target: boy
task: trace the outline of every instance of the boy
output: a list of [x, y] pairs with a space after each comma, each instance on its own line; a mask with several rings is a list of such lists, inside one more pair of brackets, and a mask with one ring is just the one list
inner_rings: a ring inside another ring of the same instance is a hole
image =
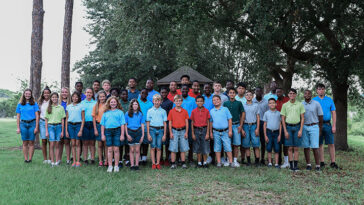
[[[190, 85], [190, 76], [188, 75], [182, 75], [180, 79], [181, 87], [181, 89], [177, 89], [177, 94], [180, 95], [182, 94], [181, 91], [183, 85], [187, 85], [189, 87]], [[193, 94], [193, 90], [190, 88], [189, 88], [188, 93], [189, 96], [192, 96]]]
[[213, 95], [217, 95], [221, 97], [220, 98], [222, 102], [221, 102], [222, 104], [227, 101], [228, 101], [228, 97], [221, 92], [221, 87], [222, 89], [221, 83], [217, 82], [214, 82], [213, 85], [214, 92]]
[[86, 97], [86, 96], [83, 92], [83, 83], [80, 81], [79, 81], [75, 83], [75, 90], [80, 93], [81, 97], [81, 101], [85, 99]]
[[[151, 102], [147, 99], [148, 93], [147, 89], [145, 88], [143, 88], [140, 93], [140, 97], [138, 100], [140, 107], [141, 111], [143, 115], [144, 120], [146, 120], [147, 113], [149, 109], [153, 107], [153, 103]], [[148, 151], [149, 143], [147, 135], [147, 129], [145, 129], [145, 133], [142, 145], [141, 146], [141, 158], [140, 163], [141, 165], [145, 165], [146, 163]]]
[[[166, 139], [166, 128], [167, 114], [165, 110], [160, 107], [161, 102], [162, 98], [159, 94], [155, 94], [153, 97], [153, 102], [154, 106], [150, 109], [148, 110], [146, 124], [147, 122], [147, 132], [148, 140], [151, 141], [151, 151], [152, 169], [156, 169], [160, 170], [161, 168], [160, 164], [161, 150], [162, 144]], [[155, 149], [157, 149], [157, 155], [155, 155]]]
[[218, 95], [213, 95], [213, 102], [215, 107], [210, 111], [210, 117], [211, 115], [210, 121], [212, 124], [210, 127], [210, 135], [214, 140], [214, 151], [216, 156], [217, 162], [217, 167], [222, 167], [221, 160], [221, 149], [223, 144], [224, 151], [227, 153], [230, 167], [234, 168], [235, 166], [232, 162], [232, 150], [231, 146], [232, 128], [232, 117], [230, 112], [227, 108], [222, 106], [221, 101], [221, 97]]
[[260, 155], [259, 151], [260, 143], [259, 133], [260, 121], [259, 110], [258, 105], [252, 102], [253, 95], [252, 91], [247, 91], [245, 96], [246, 96], [247, 101], [244, 105], [245, 114], [245, 118], [242, 131], [241, 130], [243, 137], [242, 144], [244, 149], [245, 149], [247, 160], [247, 166], [251, 166], [250, 151], [250, 146], [252, 146], [254, 150], [255, 156], [255, 165], [259, 167], [259, 161]]
[[204, 84], [203, 90], [204, 94], [202, 95], [204, 98], [204, 107], [209, 110], [211, 110], [214, 106], [212, 102], [213, 95], [212, 94], [212, 89], [210, 84], [206, 83], [207, 84]]
[[232, 129], [233, 135], [232, 139], [233, 143], [233, 162], [236, 167], [240, 167], [240, 165], [237, 161], [237, 160], [239, 153], [239, 149], [241, 145], [241, 130], [245, 116], [244, 108], [241, 102], [236, 100], [235, 101], [236, 92], [235, 88], [229, 88], [227, 91], [229, 97], [229, 101], [225, 102], [223, 106], [228, 108], [232, 116]]
[[[120, 161], [125, 160], [125, 164], [126, 166], [130, 166], [129, 159], [130, 159], [129, 154], [130, 148], [127, 142], [128, 141], [124, 141], [127, 143], [121, 143], [120, 150], [120, 158], [118, 159], [122, 160]], [[120, 103], [122, 107], [125, 116], [126, 114], [127, 116], [128, 109], [129, 111], [129, 106], [130, 102], [128, 100], [128, 92], [126, 89], [122, 89], [120, 92]], [[123, 147], [125, 147], [125, 151], [124, 158], [122, 158], [123, 152]]]
[[230, 88], [234, 88], [235, 87], [235, 83], [231, 80], [227, 80], [226, 83], [225, 87], [226, 89], [226, 90], [223, 94], [227, 96], [229, 99], [228, 91]]
[[[290, 99], [287, 103], [283, 104], [281, 112], [282, 122], [285, 135], [285, 144], [288, 148], [288, 152], [290, 168], [293, 171], [299, 171], [298, 165], [299, 153], [299, 138], [301, 138], [304, 121], [304, 115], [305, 111], [304, 107], [302, 103], [296, 101], [297, 92], [295, 89], [291, 88], [288, 95]], [[292, 156], [294, 151], [294, 157]]]
[[107, 95], [106, 97], [109, 98], [111, 95], [110, 88], [111, 90], [111, 85], [110, 81], [105, 79], [105, 80], [102, 81], [102, 87], [104, 91], [105, 91]]
[[[192, 139], [194, 140], [193, 145], [193, 152], [197, 154], [197, 161], [198, 159], [197, 167], [199, 168], [203, 167], [204, 168], [208, 168], [207, 161], [207, 156], [210, 152], [209, 130], [210, 122], [209, 124], [210, 116], [209, 111], [203, 106], [204, 102], [204, 97], [200, 96], [197, 96], [195, 100], [198, 107], [193, 110], [191, 115], [191, 119]], [[202, 162], [202, 158], [203, 157], [203, 165]]]
[[171, 81], [169, 87], [169, 91], [168, 96], [167, 96], [170, 101], [173, 102], [174, 100], [174, 98], [177, 94], [177, 82], [175, 81]]
[[245, 83], [241, 82], [239, 82], [237, 86], [237, 93], [238, 93], [235, 98], [236, 100], [241, 102], [244, 105], [246, 102], [245, 94], [246, 90], [246, 86]]
[[153, 96], [157, 94], [159, 94], [159, 92], [155, 91], [154, 88], [154, 81], [152, 79], [148, 79], [146, 82], [146, 88], [148, 92], [147, 100], [148, 99], [151, 103], [153, 100]]
[[[288, 147], [284, 146], [285, 138], [286, 137], [281, 137], [280, 144], [279, 162], [279, 164], [282, 164], [281, 167], [282, 168], [289, 168], [288, 151]], [[277, 88], [276, 91], [277, 98], [276, 103], [276, 109], [280, 112], [282, 108], [283, 104], [289, 101], [289, 98], [285, 96], [284, 95], [284, 90], [281, 88]], [[282, 163], [282, 152], [283, 150], [284, 159], [283, 165]], [[283, 146], [283, 149], [282, 148]]]
[[[169, 160], [170, 152], [168, 149], [169, 141], [169, 131], [168, 126], [169, 128], [168, 120], [167, 123], [167, 128], [166, 139], [164, 143], [162, 145], [162, 153], [160, 165], [170, 166]], [[163, 86], [160, 90], [161, 95], [162, 97], [162, 101], [161, 106], [166, 112], [168, 117], [170, 111], [173, 107], [173, 102], [168, 99], [168, 88], [164, 87]], [[165, 160], [163, 160], [163, 151], [164, 149], [165, 151]], [[163, 145], [165, 145], [165, 149], [163, 147]]]
[[195, 98], [200, 95], [201, 95], [200, 92], [200, 85], [198, 81], [196, 79], [194, 82], [193, 80], [192, 87], [192, 92], [188, 94], [190, 95], [188, 96]]
[[276, 108], [276, 101], [274, 98], [270, 98], [268, 102], [269, 104], [269, 110], [264, 113], [263, 118], [264, 123], [263, 128], [264, 132], [265, 140], [267, 144], [268, 160], [268, 167], [272, 167], [272, 146], [273, 146], [275, 154], [274, 156], [275, 160], [275, 168], [280, 168], [278, 163], [278, 159], [280, 148], [279, 144], [281, 137], [281, 120], [280, 113]]
[[133, 77], [129, 79], [128, 84], [129, 90], [127, 91], [128, 93], [128, 101], [131, 101], [133, 99], [137, 99], [139, 95], [139, 93], [140, 93], [138, 89], [136, 89], [137, 83], [136, 78]]
[[186, 169], [187, 167], [185, 160], [185, 152], [189, 151], [188, 136], [189, 125], [188, 122], [189, 116], [187, 111], [181, 107], [183, 100], [182, 95], [175, 95], [174, 100], [175, 107], [171, 110], [168, 116], [170, 136], [170, 142], [169, 149], [171, 152], [171, 169], [177, 169], [176, 160], [176, 153], [180, 151], [181, 153], [182, 168]]
[[100, 81], [98, 80], [94, 80], [93, 82], [93, 86], [92, 86], [94, 93], [95, 100], [97, 100], [98, 94], [97, 94], [100, 90]]

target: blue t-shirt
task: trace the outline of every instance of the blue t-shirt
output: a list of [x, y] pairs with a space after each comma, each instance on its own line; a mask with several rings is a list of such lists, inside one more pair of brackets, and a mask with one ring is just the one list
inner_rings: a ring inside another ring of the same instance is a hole
[[155, 94], [159, 94], [160, 93], [154, 90], [150, 91], [148, 93], [147, 99], [151, 102], [153, 102], [153, 97]]
[[68, 105], [66, 109], [68, 114], [68, 121], [74, 123], [78, 122], [82, 122], [82, 107], [81, 103], [79, 103], [75, 105], [73, 104]]
[[35, 113], [39, 111], [39, 107], [37, 103], [35, 101], [34, 105], [30, 105], [29, 103], [24, 104], [26, 105], [21, 105], [20, 102], [17, 106], [16, 111], [17, 114], [20, 114], [20, 119], [23, 120], [32, 120], [36, 118], [36, 117]]
[[81, 93], [81, 100], [82, 102], [85, 98], [86, 100], [86, 95], [83, 93]]
[[229, 124], [228, 125], [228, 120], [232, 118], [232, 116], [228, 108], [221, 106], [219, 109], [215, 108], [215, 107], [210, 110], [210, 116], [211, 116], [210, 120], [212, 123], [212, 127], [216, 129], [224, 129], [228, 128]]
[[[257, 115], [259, 115], [259, 109], [258, 104], [254, 103], [248, 104], [246, 103], [242, 106], [244, 106], [244, 108], [246, 115], [244, 123], [256, 123], [257, 121]], [[262, 116], [259, 117], [262, 118]]]
[[85, 111], [85, 120], [86, 122], [91, 121], [93, 121], [92, 112], [93, 108], [96, 103], [97, 102], [93, 99], [92, 98], [89, 102], [86, 98], [85, 100], [81, 101], [82, 109], [82, 111]]
[[64, 102], [62, 99], [61, 104], [65, 111], [66, 113], [67, 102]]
[[[279, 130], [281, 121], [281, 116], [279, 111], [277, 110], [273, 111], [269, 109], [269, 110], [265, 112], [262, 118], [262, 121], [267, 122], [267, 128], [271, 130]], [[263, 126], [262, 124], [261, 126]]]
[[264, 99], [269, 100], [270, 98], [274, 98], [276, 101], [278, 98], [278, 96], [277, 95], [272, 93], [273, 92], [271, 92], [267, 93], [265, 96], [264, 94]]
[[210, 97], [208, 97], [204, 94], [203, 93], [204, 100], [204, 104], [203, 106], [210, 111], [213, 107], [214, 109], [213, 100], [212, 102], [213, 95], [210, 95]]
[[128, 91], [128, 101], [131, 101], [133, 99], [138, 99], [138, 97], [140, 93], [140, 91], [136, 89], [134, 93], [129, 90]]
[[[197, 109], [197, 105], [195, 101], [195, 98], [188, 96], [185, 98], [183, 98], [183, 103], [182, 101], [181, 107], [185, 109], [185, 111], [186, 109], [190, 118], [192, 113], [192, 112], [196, 107]], [[175, 103], [173, 106], [174, 109], [175, 105]]]
[[116, 109], [114, 110], [110, 110], [105, 112], [102, 117], [100, 124], [106, 128], [115, 128], [120, 127], [125, 124], [125, 117], [123, 111], [119, 110], [120, 109]]
[[146, 119], [147, 113], [149, 109], [153, 107], [153, 103], [152, 102], [148, 100], [145, 102], [143, 102], [139, 97], [138, 101], [140, 106], [141, 112], [143, 113], [143, 117], [145, 121]]
[[167, 115], [166, 111], [162, 108], [161, 107], [157, 108], [156, 108], [153, 106], [152, 108], [148, 110], [147, 115], [146, 121], [148, 121], [150, 122], [150, 126], [164, 126], [164, 122], [167, 121]]
[[125, 113], [125, 123], [127, 124], [127, 128], [134, 130], [135, 130], [141, 127], [141, 124], [145, 124], [145, 121], [142, 113], [140, 112], [136, 113], [133, 113], [133, 117], [131, 117], [127, 114], [129, 113]]
[[336, 109], [335, 105], [333, 101], [330, 97], [324, 96], [324, 98], [322, 99], [318, 96], [317, 96], [312, 99], [320, 103], [323, 113], [323, 121], [330, 121], [331, 119], [331, 111], [336, 111]]

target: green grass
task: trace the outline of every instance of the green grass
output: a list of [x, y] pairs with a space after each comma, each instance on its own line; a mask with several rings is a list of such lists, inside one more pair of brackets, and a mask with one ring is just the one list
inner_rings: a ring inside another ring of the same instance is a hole
[[[121, 169], [120, 173], [106, 173], [106, 169], [95, 166], [87, 166], [75, 169], [63, 164], [59, 167], [52, 168], [48, 165], [42, 164], [41, 150], [36, 150], [33, 163], [29, 164], [24, 164], [21, 150], [17, 149], [21, 144], [20, 136], [15, 133], [16, 129], [15, 121], [0, 119], [0, 204], [136, 204], [144, 203], [153, 204], [204, 204], [208, 203], [223, 204], [283, 203], [288, 204], [360, 204], [364, 203], [364, 137], [358, 135], [349, 137], [349, 144], [352, 149], [348, 152], [337, 152], [337, 163], [344, 169], [337, 171], [327, 168], [320, 173], [312, 171], [302, 171], [298, 173], [292, 173], [287, 170], [276, 170], [263, 167], [257, 168], [242, 167], [237, 169], [225, 168], [218, 169], [211, 166], [208, 170], [195, 168], [171, 170], [167, 168], [157, 171], [152, 170], [148, 167], [142, 167], [141, 172], [131, 172], [125, 168]], [[329, 161], [328, 156], [325, 161]], [[305, 166], [301, 163], [301, 167]]]

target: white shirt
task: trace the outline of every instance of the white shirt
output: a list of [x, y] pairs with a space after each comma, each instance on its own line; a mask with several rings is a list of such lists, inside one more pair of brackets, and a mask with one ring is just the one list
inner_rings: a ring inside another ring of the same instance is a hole
[[46, 110], [47, 110], [49, 104], [49, 100], [47, 101], [43, 101], [42, 105], [40, 107], [40, 117], [41, 119], [45, 119]]

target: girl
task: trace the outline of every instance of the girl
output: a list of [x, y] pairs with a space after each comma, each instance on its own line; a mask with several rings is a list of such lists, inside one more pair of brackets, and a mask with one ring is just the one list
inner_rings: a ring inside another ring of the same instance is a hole
[[[64, 137], [61, 139], [60, 143], [59, 152], [60, 160], [62, 159], [63, 149], [63, 148], [65, 144], [67, 159], [67, 164], [70, 164], [70, 151], [71, 153], [70, 146], [70, 140], [66, 135], [64, 131], [63, 135]], [[68, 104], [70, 104], [71, 99], [70, 98], [70, 93], [68, 88], [65, 87], [61, 89], [61, 98], [60, 103], [64, 109], [65, 113], [66, 112], [66, 108]], [[63, 119], [65, 124], [66, 119]], [[65, 131], [66, 129], [63, 130]]]
[[87, 88], [86, 91], [86, 99], [81, 102], [82, 108], [83, 113], [85, 117], [84, 116], [83, 122], [84, 126], [80, 129], [83, 131], [81, 141], [82, 139], [82, 151], [84, 159], [84, 163], [87, 164], [89, 163], [87, 159], [88, 155], [88, 148], [90, 148], [91, 156], [91, 164], [95, 164], [95, 140], [93, 122], [92, 112], [94, 105], [95, 107], [96, 102], [94, 99], [94, 93], [92, 89], [93, 88]]
[[144, 128], [145, 120], [142, 113], [138, 102], [136, 99], [132, 99], [131, 103], [130, 103], [127, 115], [125, 116], [126, 128], [125, 130], [128, 141], [130, 148], [129, 157], [130, 155], [130, 164], [131, 162], [130, 169], [133, 170], [139, 170], [140, 147], [140, 145], [143, 141], [144, 137]]
[[58, 166], [60, 162], [59, 148], [60, 146], [60, 139], [63, 138], [64, 128], [64, 123], [63, 118], [65, 118], [66, 117], [64, 109], [58, 102], [59, 102], [59, 97], [58, 93], [52, 93], [50, 96], [50, 102], [46, 112], [45, 118], [46, 126], [46, 135], [50, 142], [50, 156], [52, 163], [51, 162], [52, 167], [54, 166]]
[[82, 112], [81, 97], [81, 95], [77, 91], [72, 94], [71, 98], [72, 100], [72, 104], [69, 104], [66, 109], [67, 110], [66, 115], [66, 137], [70, 139], [71, 139], [72, 149], [73, 162], [72, 167], [79, 167], [81, 166], [80, 162], [80, 158], [81, 146], [80, 138], [82, 135], [82, 128], [80, 128], [84, 126], [84, 112]]
[[[106, 97], [106, 92], [102, 90], [97, 93], [97, 102], [95, 106], [93, 108], [92, 114], [93, 118], [94, 134], [98, 143], [98, 150], [99, 164], [100, 168], [102, 165], [107, 166], [107, 155], [105, 141], [104, 143], [101, 139], [101, 124], [100, 126], [101, 119], [105, 109]], [[103, 154], [105, 159], [103, 164]]]
[[114, 154], [115, 160], [114, 172], [119, 172], [119, 168], [117, 164], [119, 160], [119, 147], [122, 141], [124, 141], [124, 130], [125, 118], [120, 103], [116, 97], [112, 96], [106, 101], [106, 108], [101, 120], [100, 124], [102, 125], [101, 127], [102, 141], [106, 141], [106, 145], [108, 148], [108, 167], [107, 172], [112, 172], [113, 169], [112, 164], [113, 153]]
[[[40, 113], [39, 130], [40, 128], [40, 137], [42, 141], [42, 147], [43, 159], [44, 159], [43, 163], [45, 163], [50, 164], [51, 162], [49, 152], [47, 158], [47, 141], [45, 123], [45, 117], [46, 111], [49, 105], [49, 103], [51, 91], [47, 85], [42, 92], [40, 97], [38, 100], [38, 102]], [[49, 142], [48, 144], [48, 151], [49, 149]]]
[[35, 135], [38, 131], [39, 121], [39, 109], [38, 105], [35, 101], [31, 89], [26, 89], [21, 96], [20, 101], [16, 108], [17, 118], [17, 134], [21, 133], [21, 137], [23, 142], [23, 154], [25, 159], [24, 163], [28, 163], [32, 162], [32, 159], [34, 151], [34, 145]]

